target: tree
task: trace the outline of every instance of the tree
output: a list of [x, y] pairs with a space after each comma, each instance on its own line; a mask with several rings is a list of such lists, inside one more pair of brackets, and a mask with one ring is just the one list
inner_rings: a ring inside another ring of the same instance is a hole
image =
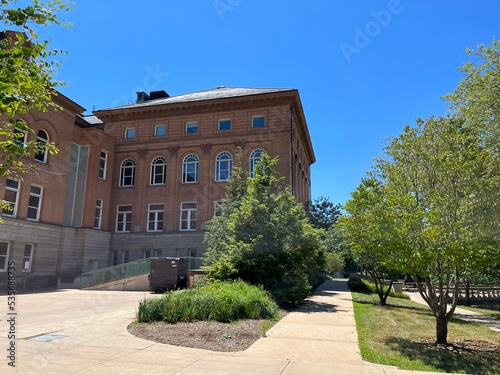
[[342, 206], [341, 204], [334, 205], [328, 198], [324, 196], [320, 196], [319, 198], [314, 199], [314, 201], [310, 202], [306, 205], [307, 209], [307, 213], [311, 224], [317, 228], [321, 228], [326, 230], [336, 223], [341, 214]]
[[[236, 168], [228, 187], [228, 194], [221, 204], [222, 216], [216, 217], [208, 222], [205, 240], [208, 244], [207, 256], [204, 268], [209, 279], [241, 279], [250, 283], [262, 285], [280, 299], [292, 302], [305, 297], [310, 291], [309, 277], [316, 274], [323, 266], [320, 232], [309, 224], [303, 208], [284, 185], [284, 179], [278, 175], [275, 169], [278, 159], [270, 159], [265, 153], [255, 167], [255, 174], [253, 178], [247, 177], [241, 186], [242, 177], [247, 173], [240, 167]], [[240, 190], [245, 185], [246, 191]]]
[[33, 0], [23, 8], [13, 8], [14, 0], [2, 0], [0, 11], [0, 21], [5, 25], [0, 35], [0, 177], [5, 175], [18, 177], [35, 168], [33, 164], [28, 164], [23, 160], [30, 154], [42, 152], [47, 149], [52, 153], [58, 152], [53, 143], [24, 142], [24, 134], [34, 132], [27, 124], [19, 120], [18, 116], [33, 111], [46, 111], [50, 108], [57, 108], [52, 99], [56, 93], [53, 89], [63, 84], [55, 79], [56, 69], [59, 63], [50, 59], [62, 54], [60, 50], [49, 49], [49, 40], [40, 40], [35, 31], [34, 26], [62, 25], [64, 22], [58, 19], [59, 12], [70, 10], [68, 3], [57, 0], [45, 1]]
[[454, 92], [449, 94], [443, 98], [450, 103], [450, 108], [454, 114], [461, 117], [468, 125], [478, 127], [482, 129], [482, 136], [488, 146], [494, 148], [496, 153], [500, 153], [500, 40], [493, 40], [492, 46], [479, 45], [476, 50], [470, 49], [466, 49], [467, 56], [475, 56], [477, 62], [467, 62], [459, 69], [464, 75]]
[[[436, 319], [436, 344], [447, 344], [447, 324], [455, 311], [460, 283], [467, 271], [478, 267], [487, 259], [494, 264], [496, 249], [499, 245], [500, 211], [500, 165], [498, 155], [485, 145], [482, 129], [478, 126], [471, 126], [461, 118], [447, 117], [418, 120], [415, 127], [406, 127], [401, 135], [393, 139], [385, 148], [385, 156], [376, 160], [372, 180], [380, 191], [374, 202], [366, 199], [366, 194], [359, 197], [353, 196], [353, 201], [346, 204], [348, 214], [345, 230], [364, 251], [382, 260], [384, 266], [410, 274], [414, 279], [421, 295], [432, 311]], [[366, 215], [365, 222], [370, 224], [365, 233], [350, 232], [352, 222], [363, 221]], [[358, 240], [354, 238], [358, 235], [365, 236]]]
[[[363, 266], [375, 283], [375, 289], [380, 301], [381, 305], [386, 305], [388, 296], [394, 279], [399, 273], [390, 268], [393, 250], [387, 240], [395, 236], [385, 217], [384, 206], [385, 200], [383, 183], [370, 174], [368, 178], [363, 179], [355, 191], [351, 193], [352, 199], [346, 202], [345, 209], [349, 215], [341, 217], [337, 225], [342, 232], [345, 239], [349, 244], [350, 253], [356, 263]], [[390, 280], [389, 285], [384, 289], [386, 279]]]

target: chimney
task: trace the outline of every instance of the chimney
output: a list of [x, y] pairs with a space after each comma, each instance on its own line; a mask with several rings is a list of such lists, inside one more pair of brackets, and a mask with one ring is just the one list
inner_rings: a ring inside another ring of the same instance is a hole
[[137, 95], [136, 103], [141, 103], [149, 100], [150, 98], [146, 92], [142, 91], [139, 91], [136, 93]]
[[159, 90], [157, 91], [151, 91], [150, 94], [150, 100], [166, 98], [169, 98], [170, 96], [168, 93], [163, 90]]

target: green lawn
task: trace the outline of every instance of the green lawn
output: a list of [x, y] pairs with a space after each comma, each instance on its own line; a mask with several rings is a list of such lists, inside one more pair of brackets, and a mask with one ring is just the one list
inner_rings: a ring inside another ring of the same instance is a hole
[[365, 294], [353, 292], [354, 310], [362, 357], [368, 361], [376, 363], [396, 366], [403, 369], [443, 372], [464, 373], [478, 375], [489, 375], [500, 374], [500, 334], [486, 327], [452, 318], [448, 326], [448, 342], [464, 350], [449, 350], [432, 346], [435, 339], [435, 319], [428, 307], [408, 300], [389, 298], [387, 306], [381, 306], [376, 295]]

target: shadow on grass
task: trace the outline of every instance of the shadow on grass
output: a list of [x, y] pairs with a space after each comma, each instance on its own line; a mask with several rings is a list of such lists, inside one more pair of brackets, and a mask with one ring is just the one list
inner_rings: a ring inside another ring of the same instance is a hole
[[415, 342], [410, 340], [392, 337], [385, 342], [389, 348], [412, 360], [420, 361], [441, 371], [454, 373], [463, 372], [468, 374], [483, 375], [489, 375], [500, 374], [500, 361], [497, 359], [499, 354], [497, 350], [492, 351], [470, 350], [466, 348], [462, 350], [451, 350], [426, 343]]
[[[380, 307], [388, 310], [391, 309], [405, 309], [414, 311], [420, 314], [432, 315], [432, 314], [428, 307], [424, 305], [409, 306], [401, 305], [395, 305], [390, 303], [390, 302], [385, 305], [381, 305], [380, 301], [379, 299], [375, 300], [362, 300], [353, 298], [353, 302], [361, 304], [366, 304]], [[357, 292], [361, 294], [368, 296], [373, 296], [373, 294], [367, 293], [363, 293]]]

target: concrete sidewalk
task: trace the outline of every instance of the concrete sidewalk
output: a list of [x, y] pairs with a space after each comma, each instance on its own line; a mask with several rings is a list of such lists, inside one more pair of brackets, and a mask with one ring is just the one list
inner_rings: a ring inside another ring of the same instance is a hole
[[176, 374], [180, 375], [197, 374], [221, 374], [310, 375], [335, 374], [383, 375], [436, 374], [399, 370], [390, 366], [382, 366], [364, 362], [360, 357], [351, 296], [344, 281], [328, 281], [320, 287], [304, 306], [289, 314], [272, 328], [266, 335], [244, 352], [224, 353], [179, 347], [150, 342], [130, 335], [126, 328], [133, 319], [139, 301], [149, 294], [141, 292], [114, 292], [70, 290], [57, 292], [20, 295], [16, 297], [16, 334], [18, 338], [15, 344], [16, 368], [8, 367], [6, 355], [11, 341], [7, 339], [8, 328], [7, 296], [0, 296], [0, 346], [5, 354], [0, 357], [0, 374]]

